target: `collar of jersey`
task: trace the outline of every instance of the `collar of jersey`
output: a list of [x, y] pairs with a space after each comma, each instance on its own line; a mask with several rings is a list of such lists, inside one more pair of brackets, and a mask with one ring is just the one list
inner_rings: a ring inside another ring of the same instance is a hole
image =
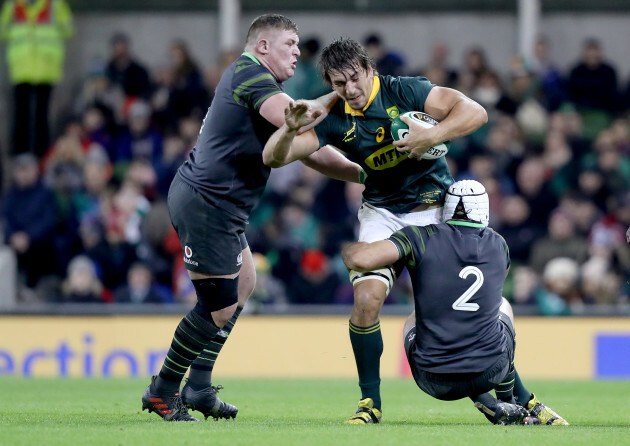
[[448, 224], [462, 226], [466, 226], [470, 227], [481, 228], [485, 227], [485, 225], [478, 223], [477, 223], [466, 221], [447, 220], [449, 221], [445, 222]]
[[248, 57], [256, 63], [256, 64], [260, 65], [262, 64], [258, 61], [256, 57], [251, 54], [247, 52], [243, 52], [242, 55]]
[[373, 88], [367, 103], [363, 109], [359, 111], [360, 110], [355, 110], [350, 107], [346, 101], [345, 105], [345, 113], [354, 116], [364, 116], [363, 112], [367, 110], [376, 96], [380, 89], [380, 80], [378, 76], [373, 76]]

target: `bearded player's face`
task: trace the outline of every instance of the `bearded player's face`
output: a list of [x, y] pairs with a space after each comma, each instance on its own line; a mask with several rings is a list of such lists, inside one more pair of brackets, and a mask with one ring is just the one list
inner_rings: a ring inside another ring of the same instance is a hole
[[329, 76], [332, 87], [335, 92], [348, 103], [350, 107], [356, 110], [361, 110], [366, 106], [372, 91], [373, 79], [373, 71], [371, 67], [366, 70], [359, 67], [339, 71], [332, 71]]
[[278, 81], [283, 82], [287, 80], [293, 76], [300, 53], [298, 46], [299, 39], [296, 33], [290, 30], [281, 30], [273, 29], [268, 31], [266, 37], [268, 53], [266, 59], [269, 68]]

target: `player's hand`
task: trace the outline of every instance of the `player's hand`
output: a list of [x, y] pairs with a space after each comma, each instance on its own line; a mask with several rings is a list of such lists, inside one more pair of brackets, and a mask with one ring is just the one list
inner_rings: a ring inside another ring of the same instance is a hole
[[393, 141], [393, 143], [399, 152], [407, 152], [410, 159], [420, 159], [428, 149], [441, 142], [434, 139], [434, 131], [435, 127], [427, 129], [406, 116], [400, 116], [400, 118], [409, 128], [409, 132], [407, 136], [397, 141]]
[[291, 102], [285, 110], [285, 122], [290, 130], [295, 131], [314, 122], [323, 112], [319, 109], [314, 109], [308, 102], [299, 100]]

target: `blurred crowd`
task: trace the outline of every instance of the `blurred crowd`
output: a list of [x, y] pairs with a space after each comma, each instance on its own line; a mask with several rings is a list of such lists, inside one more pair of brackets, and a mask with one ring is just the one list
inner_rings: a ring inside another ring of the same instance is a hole
[[[460, 64], [449, 65], [448, 46], [437, 43], [430, 54], [417, 54], [411, 63], [389, 47], [377, 33], [363, 39], [381, 74], [425, 76], [438, 85], [456, 88], [482, 104], [489, 113], [489, 123], [471, 136], [454, 141], [447, 157], [454, 177], [482, 181], [491, 199], [491, 226], [503, 235], [511, 249], [512, 265], [504, 293], [512, 302], [536, 305], [542, 315], [578, 314], [591, 304], [629, 305], [630, 251], [624, 236], [630, 222], [630, 93], [597, 39], [586, 39], [573, 67], [563, 72], [554, 66], [550, 41], [538, 40], [533, 61], [515, 57], [499, 68], [490, 66], [481, 47], [470, 47]], [[213, 67], [201, 67], [182, 41], [173, 42], [168, 51], [171, 63], [149, 69], [135, 56], [129, 36], [117, 33], [109, 41], [109, 61], [95, 61], [74, 94], [73, 105], [43, 156], [20, 147], [11, 147], [8, 186], [3, 192], [1, 221], [6, 243], [17, 253], [21, 301], [157, 303], [194, 302], [195, 294], [183, 265], [181, 249], [166, 209], [165, 199], [171, 179], [193, 145], [221, 73], [240, 53], [227, 51]], [[267, 305], [352, 303], [353, 294], [339, 253], [344, 242], [356, 240], [362, 185], [333, 181], [297, 163], [273, 171], [263, 199], [253, 213], [247, 234], [259, 278], [249, 305], [254, 312]], [[304, 37], [296, 75], [285, 84], [292, 97], [313, 98], [330, 90], [321, 81], [316, 65], [321, 41]], [[409, 279], [404, 273], [385, 304], [411, 303]]]

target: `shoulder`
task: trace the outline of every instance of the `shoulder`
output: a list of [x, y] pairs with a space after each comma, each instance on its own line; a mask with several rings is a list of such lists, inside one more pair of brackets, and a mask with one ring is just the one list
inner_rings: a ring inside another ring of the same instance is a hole
[[264, 81], [271, 82], [275, 84], [279, 84], [268, 69], [255, 60], [245, 55], [241, 55], [233, 64], [234, 74], [234, 81], [237, 83]]
[[390, 89], [405, 89], [426, 88], [430, 88], [435, 85], [425, 77], [419, 76], [400, 76], [396, 77], [390, 76], [380, 76], [381, 84]]

